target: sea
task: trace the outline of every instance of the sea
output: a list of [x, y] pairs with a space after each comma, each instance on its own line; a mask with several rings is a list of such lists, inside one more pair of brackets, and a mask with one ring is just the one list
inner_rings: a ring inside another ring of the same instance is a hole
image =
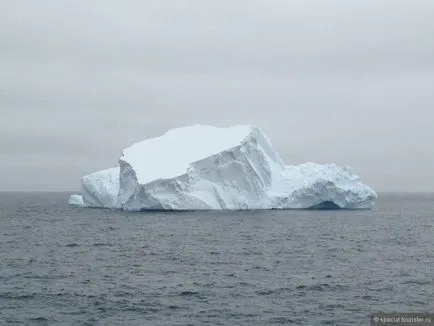
[[375, 313], [402, 312], [434, 313], [434, 194], [380, 194], [375, 210], [281, 211], [210, 212], [152, 212], [132, 213], [110, 210], [73, 208], [67, 207], [68, 193], [0, 193], [0, 325], [183, 325], [370, 325], [370, 317]]

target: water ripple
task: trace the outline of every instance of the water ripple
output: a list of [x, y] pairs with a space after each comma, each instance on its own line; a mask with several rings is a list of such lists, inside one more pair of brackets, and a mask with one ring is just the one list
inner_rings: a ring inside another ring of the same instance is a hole
[[116, 211], [71, 209], [65, 206], [68, 194], [0, 194], [0, 312], [2, 323], [9, 325], [218, 325], [367, 325], [372, 311], [431, 311], [434, 300], [432, 274], [434, 269], [433, 238], [434, 198], [429, 196], [391, 197], [379, 201], [379, 209], [372, 211], [330, 211], [326, 212], [286, 211], [252, 212], [125, 213]]

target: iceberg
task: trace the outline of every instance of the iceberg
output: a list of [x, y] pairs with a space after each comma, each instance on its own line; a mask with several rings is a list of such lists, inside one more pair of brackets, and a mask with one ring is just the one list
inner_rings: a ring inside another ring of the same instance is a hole
[[302, 209], [306, 208], [327, 209], [339, 208], [352, 209], [370, 209], [374, 208], [377, 195], [373, 189], [362, 183], [359, 177], [353, 171], [350, 167], [341, 167], [335, 164], [327, 164], [306, 163], [296, 166], [285, 166], [285, 176], [278, 181], [270, 194], [274, 201], [273, 207], [280, 208]]
[[171, 130], [162, 137], [146, 140], [135, 144], [124, 150], [120, 160], [120, 185], [119, 198], [123, 209], [130, 210], [152, 209], [158, 210], [258, 209], [271, 206], [266, 191], [272, 186], [273, 180], [280, 173], [284, 171], [284, 163], [272, 149], [268, 140], [259, 129], [247, 126], [237, 126], [229, 128], [220, 128], [196, 125], [190, 127]]
[[71, 195], [68, 200], [68, 205], [72, 207], [86, 207], [86, 206], [83, 201], [83, 197], [80, 195]]
[[82, 192], [84, 205], [88, 207], [116, 208], [128, 211], [155, 210], [236, 210], [271, 209], [370, 209], [374, 207], [377, 195], [373, 189], [362, 183], [359, 177], [348, 167], [341, 167], [335, 164], [325, 164], [307, 163], [299, 165], [285, 165], [280, 157], [273, 149], [270, 141], [261, 130], [253, 126], [235, 126], [227, 128], [199, 125], [195, 125], [167, 131], [164, 135], [138, 142], [123, 150], [118, 167], [95, 172], [82, 178]]
[[119, 167], [114, 167], [89, 174], [81, 178], [82, 195], [85, 206], [93, 208], [120, 208], [118, 204], [119, 182]]

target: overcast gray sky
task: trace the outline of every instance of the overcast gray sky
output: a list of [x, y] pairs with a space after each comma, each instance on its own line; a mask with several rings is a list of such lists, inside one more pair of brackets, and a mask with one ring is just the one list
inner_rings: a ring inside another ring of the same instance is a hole
[[237, 124], [253, 124], [264, 130], [288, 165], [309, 161], [324, 163], [333, 162], [354, 167], [364, 181], [379, 191], [434, 191], [434, 12], [434, 0], [329, 0], [124, 0], [0, 0], [0, 190], [79, 190], [79, 178], [83, 175], [107, 167], [116, 166], [121, 150], [133, 142], [160, 134], [173, 127], [198, 123], [225, 126]]

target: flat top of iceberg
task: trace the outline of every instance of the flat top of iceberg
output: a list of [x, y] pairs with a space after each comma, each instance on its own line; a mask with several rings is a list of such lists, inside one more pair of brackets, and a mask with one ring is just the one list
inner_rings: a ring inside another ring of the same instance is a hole
[[146, 183], [158, 179], [169, 179], [184, 174], [191, 163], [208, 157], [238, 145], [252, 132], [253, 127], [246, 125], [235, 126], [227, 128], [222, 128], [203, 125], [195, 125], [191, 126], [173, 129], [161, 136], [141, 141], [132, 145], [124, 150], [121, 160], [134, 165], [137, 178], [140, 183]]

